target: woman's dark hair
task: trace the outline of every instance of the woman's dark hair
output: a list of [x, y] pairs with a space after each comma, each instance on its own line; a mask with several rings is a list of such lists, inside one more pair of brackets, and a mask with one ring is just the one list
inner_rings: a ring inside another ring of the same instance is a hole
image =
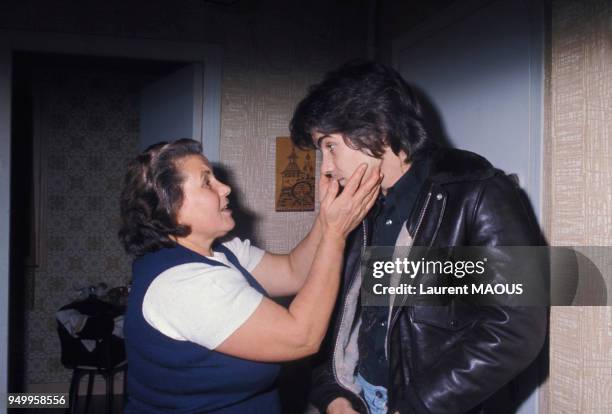
[[152, 145], [130, 162], [125, 178], [120, 200], [121, 225], [118, 235], [126, 251], [130, 254], [138, 256], [166, 247], [172, 247], [177, 244], [170, 236], [187, 236], [190, 232], [189, 226], [177, 224], [177, 213], [183, 201], [182, 185], [184, 178], [181, 174], [177, 165], [182, 158], [193, 155], [202, 156], [202, 147], [200, 143], [191, 139], [179, 139], [172, 142], [162, 142]]
[[427, 133], [420, 103], [412, 89], [395, 70], [372, 61], [356, 60], [346, 63], [337, 69], [326, 74], [323, 80], [310, 88], [306, 97], [298, 104], [290, 124], [291, 137], [295, 145], [304, 148], [315, 148], [312, 137], [314, 133], [329, 134], [342, 134], [347, 145], [354, 149], [363, 151], [378, 158], [383, 155], [386, 145], [397, 155], [401, 149], [407, 154], [410, 160], [416, 160], [434, 146]]

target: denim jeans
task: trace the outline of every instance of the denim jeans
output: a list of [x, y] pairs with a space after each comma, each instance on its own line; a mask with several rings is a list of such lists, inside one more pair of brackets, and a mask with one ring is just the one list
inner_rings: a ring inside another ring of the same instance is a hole
[[362, 394], [367, 404], [371, 414], [387, 414], [387, 390], [385, 387], [373, 385], [367, 382], [359, 373], [357, 377], [357, 382], [361, 385], [362, 389]]

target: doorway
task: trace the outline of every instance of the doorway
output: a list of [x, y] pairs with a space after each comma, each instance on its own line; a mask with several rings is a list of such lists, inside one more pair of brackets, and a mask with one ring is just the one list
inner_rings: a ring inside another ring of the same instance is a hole
[[[26, 311], [47, 318], [43, 328], [52, 333], [51, 341], [55, 339], [53, 316], [28, 310], [34, 303], [43, 303], [51, 309], [54, 305], [51, 292], [46, 295], [27, 295], [30, 290], [37, 294], [36, 277], [15, 278], [14, 274], [27, 274], [32, 265], [30, 247], [37, 236], [33, 231], [36, 215], [32, 214], [35, 207], [34, 169], [35, 163], [31, 156], [36, 150], [35, 116], [32, 95], [28, 93], [28, 70], [22, 71], [22, 67], [34, 66], [32, 60], [39, 62], [43, 55], [56, 57], [59, 64], [81, 70], [81, 81], [91, 75], [86, 68], [95, 66], [98, 71], [114, 72], [114, 76], [122, 77], [120, 68], [129, 62], [132, 72], [140, 66], [151, 80], [191, 62], [200, 62], [202, 70], [200, 89], [202, 103], [201, 116], [203, 120], [200, 138], [211, 154], [218, 152], [220, 113], [221, 49], [213, 45], [138, 39], [125, 39], [90, 36], [79, 36], [3, 31], [0, 52], [0, 226], [3, 230], [0, 234], [0, 307], [7, 311], [0, 312], [0, 371], [10, 375], [0, 375], [0, 393], [10, 391], [36, 391], [27, 385], [25, 332], [33, 326], [27, 326]], [[83, 148], [86, 157], [74, 163], [75, 158], [59, 153], [47, 167], [52, 165], [56, 170], [80, 168], [83, 172], [92, 165], [107, 169], [104, 158]], [[86, 188], [89, 183], [74, 173], [73, 180], [55, 179], [58, 188], [63, 187], [64, 194], [70, 194], [70, 185]], [[75, 127], [73, 118], [64, 116], [60, 113], [47, 118], [53, 127]], [[97, 116], [82, 124], [82, 128], [110, 128], [103, 117]], [[59, 195], [49, 201], [46, 209], [70, 206], [70, 199]], [[91, 139], [97, 145], [121, 145], [122, 139], [116, 138], [111, 140]], [[55, 283], [51, 290], [67, 287], [57, 278], [49, 278], [49, 283]], [[104, 79], [90, 80], [92, 88], [104, 89]], [[54, 357], [42, 342], [34, 345], [42, 355], [46, 353]], [[59, 69], [54, 72], [60, 85], [68, 76]], [[52, 372], [54, 363], [48, 361], [49, 367], [43, 362], [39, 367], [45, 372]], [[64, 142], [78, 147], [86, 144], [72, 135], [72, 141]], [[84, 222], [70, 219], [70, 224], [64, 221], [61, 226], [79, 226]], [[56, 249], [66, 248], [66, 242], [54, 245], [55, 239], [46, 241]], [[71, 262], [74, 268], [86, 268], [85, 260]], [[89, 194], [84, 200], [95, 206], [95, 195]], [[78, 96], [69, 103], [74, 109], [80, 106]], [[130, 93], [137, 93], [135, 85], [130, 85]], [[20, 139], [13, 139], [12, 131], [19, 133]], [[127, 158], [129, 151], [121, 152], [121, 157]], [[7, 406], [1, 401], [0, 412]], [[90, 245], [100, 243], [92, 239]], [[29, 116], [32, 121], [29, 125], [26, 120]], [[9, 306], [11, 310], [9, 331]], [[73, 91], [79, 85], [72, 84]], [[31, 261], [23, 262], [25, 256]], [[13, 102], [17, 110], [13, 113]], [[14, 313], [14, 309], [25, 311]], [[64, 383], [54, 383], [63, 387]]]
[[145, 113], [142, 96], [150, 86], [185, 67], [184, 62], [156, 61], [32, 53], [14, 53], [13, 68], [11, 227], [9, 362], [9, 390], [25, 391], [29, 384], [65, 383], [69, 380], [59, 362], [59, 346], [52, 321], [56, 309], [79, 297], [79, 292], [90, 286], [104, 283], [111, 287], [127, 285], [131, 259], [122, 253], [115, 236], [118, 218], [118, 200], [123, 173], [129, 160], [139, 153], [141, 116]]

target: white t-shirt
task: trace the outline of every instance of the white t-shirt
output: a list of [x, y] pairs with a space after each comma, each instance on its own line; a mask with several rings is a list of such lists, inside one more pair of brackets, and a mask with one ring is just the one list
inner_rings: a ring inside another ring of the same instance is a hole
[[[142, 307], [143, 316], [150, 325], [165, 335], [175, 340], [190, 341], [210, 349], [214, 349], [234, 332], [250, 317], [262, 300], [263, 295], [251, 287], [240, 271], [235, 269], [223, 253], [214, 252], [213, 260], [223, 263], [230, 267], [212, 266], [200, 262], [188, 263], [173, 267], [161, 273], [150, 285], [145, 295]], [[250, 245], [249, 239], [242, 241], [237, 237], [223, 244], [235, 255], [242, 266], [250, 272], [258, 265], [266, 251]]]

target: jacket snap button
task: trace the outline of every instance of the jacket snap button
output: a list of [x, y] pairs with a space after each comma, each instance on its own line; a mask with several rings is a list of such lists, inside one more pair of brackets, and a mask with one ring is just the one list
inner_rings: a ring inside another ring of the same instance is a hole
[[393, 224], [393, 221], [390, 219], [388, 219], [384, 222], [386, 223], [384, 224], [388, 226]]
[[457, 324], [458, 323], [454, 320], [451, 320], [450, 323], [450, 327], [455, 327]]
[[442, 200], [443, 196], [441, 193], [439, 193], [436, 195], [436, 199], [438, 200]]

